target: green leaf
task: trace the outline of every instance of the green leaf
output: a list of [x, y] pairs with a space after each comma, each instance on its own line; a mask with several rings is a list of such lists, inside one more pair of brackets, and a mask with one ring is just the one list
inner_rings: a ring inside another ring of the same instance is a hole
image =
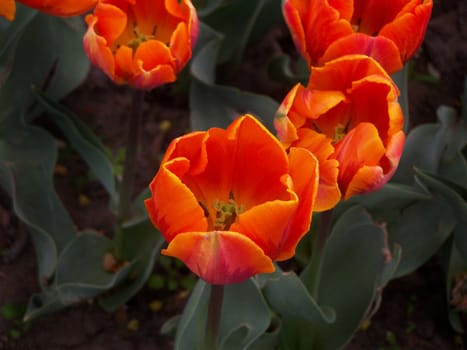
[[401, 246], [402, 251], [402, 255], [400, 263], [394, 277], [399, 277], [411, 273], [423, 264], [436, 253], [452, 232], [456, 224], [456, 220], [449, 206], [441, 195], [437, 194], [433, 194], [429, 200], [420, 200], [398, 211], [387, 223], [388, 236], [390, 245], [396, 244]]
[[57, 266], [56, 278], [53, 284], [45, 289], [41, 294], [33, 295], [30, 301], [27, 312], [25, 316], [25, 320], [30, 320], [45, 314], [56, 311], [66, 306], [78, 303], [96, 296], [107, 291], [112, 287], [118, 284], [129, 272], [132, 266], [131, 264], [127, 264], [114, 273], [108, 272], [104, 270], [104, 255], [112, 250], [113, 243], [110, 239], [102, 235], [88, 232], [84, 232], [79, 235], [65, 248], [60, 256]]
[[[242, 283], [229, 285], [224, 286], [224, 297], [220, 322], [218, 348], [224, 350], [228, 350], [245, 349], [263, 334], [268, 327], [271, 321], [271, 313], [265, 302], [258, 285], [251, 279]], [[179, 350], [190, 349], [204, 349], [204, 341], [205, 327], [209, 297], [210, 286], [201, 280], [199, 280], [190, 297], [178, 326], [177, 334], [175, 340], [175, 349]]]
[[266, 275], [267, 279], [263, 288], [264, 295], [271, 307], [278, 313], [286, 317], [291, 317], [300, 318], [312, 322], [320, 322], [331, 323], [335, 321], [335, 313], [330, 307], [320, 307], [309, 293], [305, 286], [295, 273], [291, 272], [283, 273], [277, 265], [276, 272], [270, 275]]
[[[465, 260], [467, 261], [467, 238], [465, 233], [465, 229], [467, 226], [467, 202], [465, 198], [461, 197], [460, 193], [459, 193], [454, 190], [460, 188], [454, 184], [453, 186], [449, 186], [449, 182], [445, 181], [441, 178], [435, 175], [424, 172], [419, 169], [415, 169], [417, 178], [426, 186], [429, 191], [442, 197], [444, 202], [450, 207], [449, 213], [455, 217], [455, 226], [452, 231], [454, 235], [454, 238], [457, 248]], [[465, 193], [463, 189], [461, 193]]]
[[230, 124], [232, 120], [241, 115], [247, 113], [253, 114], [264, 123], [272, 130], [273, 117], [278, 107], [278, 103], [269, 97], [242, 91], [236, 88], [225, 86], [215, 85], [215, 68], [222, 38], [223, 37], [205, 25], [200, 25], [200, 39], [198, 45], [198, 49], [192, 61], [191, 68], [191, 73], [193, 77], [190, 89], [190, 99], [191, 113], [190, 115], [191, 125], [194, 130], [203, 130], [213, 127], [225, 127]]
[[105, 147], [90, 129], [66, 108], [49, 98], [44, 94], [36, 90], [35, 94], [38, 100], [47, 110], [47, 115], [60, 129], [64, 134], [74, 149], [79, 153], [89, 166], [95, 176], [101, 183], [107, 191], [113, 200], [115, 200], [116, 192], [112, 163], [106, 154]]
[[24, 31], [37, 13], [37, 11], [30, 8], [19, 5], [16, 10], [15, 20], [7, 23], [9, 24], [4, 29], [0, 29], [0, 88], [5, 82], [9, 76], [13, 67], [18, 43]]
[[146, 218], [126, 223], [123, 227], [123, 256], [127, 262], [132, 266], [126, 279], [109, 294], [99, 299], [99, 303], [106, 311], [113, 311], [126, 302], [138, 292], [143, 287], [150, 275], [153, 269], [155, 260], [164, 242], [163, 238], [157, 230], [153, 226], [149, 219]]
[[[57, 99], [66, 95], [79, 85], [88, 73], [90, 65], [82, 46], [82, 38], [85, 30], [83, 20], [78, 17], [65, 19], [39, 13], [27, 23], [27, 27], [21, 31], [16, 47], [14, 62], [7, 80], [0, 88], [0, 106], [11, 106], [19, 110], [25, 110], [34, 100], [30, 87], [33, 85], [45, 90], [53, 98]], [[31, 109], [25, 117], [30, 120], [36, 115]], [[0, 121], [7, 116], [12, 115], [6, 115], [0, 111]], [[34, 57], [34, 64], [31, 64], [31, 57]]]
[[443, 136], [440, 132], [440, 126], [436, 124], [424, 124], [415, 128], [408, 134], [398, 168], [392, 180], [394, 182], [410, 185], [413, 184], [413, 168], [416, 167], [433, 172], [437, 171], [442, 155], [443, 150], [445, 146], [445, 141]]
[[37, 256], [39, 277], [41, 284], [52, 277], [55, 271], [58, 256], [65, 246], [76, 234], [72, 220], [60, 201], [55, 191], [53, 183], [53, 174], [56, 158], [56, 148], [53, 138], [45, 131], [36, 127], [10, 124], [0, 129], [0, 186], [4, 188], [12, 199], [14, 211], [18, 218], [28, 226]]
[[320, 261], [313, 260], [301, 276], [319, 305], [328, 305], [334, 309], [337, 320], [333, 323], [317, 322], [311, 323], [296, 319], [287, 319], [284, 324], [283, 343], [285, 349], [338, 349], [343, 347], [349, 340], [360, 324], [371, 311], [373, 301], [377, 298], [380, 291], [380, 285], [387, 261], [384, 252], [387, 248], [384, 230], [381, 226], [374, 224], [366, 211], [361, 207], [356, 206], [345, 212], [335, 223], [323, 249]]

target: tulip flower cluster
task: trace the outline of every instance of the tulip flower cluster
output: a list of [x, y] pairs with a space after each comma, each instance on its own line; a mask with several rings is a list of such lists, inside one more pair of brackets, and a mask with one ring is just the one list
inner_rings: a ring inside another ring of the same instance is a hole
[[280, 144], [252, 116], [243, 116], [232, 123], [227, 130], [216, 129], [184, 135], [172, 142], [150, 187], [153, 196], [145, 202], [153, 224], [161, 230], [170, 245], [162, 253], [181, 259], [195, 273], [207, 282], [221, 284], [240, 282], [256, 274], [273, 271], [272, 262], [291, 258], [299, 240], [309, 229], [312, 211], [330, 210], [340, 201], [355, 195], [377, 190], [391, 178], [397, 168], [404, 144], [403, 113], [398, 101], [399, 91], [389, 74], [400, 69], [421, 44], [432, 7], [432, 0], [370, 1], [286, 0], [282, 9], [297, 48], [309, 63], [311, 74], [307, 86], [295, 85], [281, 103], [274, 122]]

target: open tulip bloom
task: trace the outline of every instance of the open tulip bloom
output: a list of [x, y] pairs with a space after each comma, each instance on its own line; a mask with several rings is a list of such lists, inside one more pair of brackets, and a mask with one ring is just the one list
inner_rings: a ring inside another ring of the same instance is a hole
[[280, 143], [267, 129], [251, 116], [246, 115], [237, 119], [226, 129], [212, 128], [205, 132], [194, 132], [175, 139], [169, 146], [159, 170], [150, 185], [152, 196], [144, 202], [153, 224], [159, 229], [169, 244], [162, 253], [180, 259], [197, 275], [207, 282], [221, 285], [243, 281], [259, 273], [269, 273], [274, 271], [273, 262], [291, 258], [300, 239], [309, 230], [312, 209], [318, 185], [318, 167], [316, 158], [307, 149], [291, 148], [288, 155]]
[[148, 90], [176, 80], [176, 75], [185, 65], [189, 61], [198, 33], [198, 19], [195, 9], [189, 0], [100, 0], [93, 13], [86, 17], [86, 21], [89, 26], [84, 38], [84, 47], [91, 61], [105, 72], [111, 79], [120, 84], [127, 83], [133, 87], [144, 90]]
[[[75, 16], [85, 13], [94, 7], [97, 1], [98, 0], [17, 0], [27, 6], [41, 11], [51, 15], [64, 17]], [[15, 0], [2, 0], [0, 4], [0, 16], [2, 16], [9, 20], [14, 20], [16, 8]]]
[[323, 67], [314, 67], [307, 88], [298, 83], [288, 94], [282, 103], [275, 119], [275, 127], [279, 137], [285, 147], [303, 147], [311, 151], [319, 160], [320, 181], [315, 211], [331, 209], [341, 198], [346, 199], [356, 194], [377, 190], [391, 178], [398, 166], [405, 139], [403, 128], [403, 115], [397, 99], [399, 92], [392, 80], [380, 65], [370, 57], [362, 55], [349, 55], [326, 63]]
[[285, 0], [283, 10], [285, 18], [297, 48], [307, 61], [309, 65], [321, 65], [328, 61], [347, 54], [365, 54], [374, 58], [390, 73], [400, 70], [405, 62], [409, 60], [421, 45], [431, 13], [433, 4], [431, 0]]

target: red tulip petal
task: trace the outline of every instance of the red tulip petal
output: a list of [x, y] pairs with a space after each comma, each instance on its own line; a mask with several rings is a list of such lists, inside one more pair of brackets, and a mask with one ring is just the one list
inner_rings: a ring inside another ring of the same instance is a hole
[[86, 12], [92, 8], [96, 4], [97, 0], [52, 0], [48, 1], [40, 0], [18, 0], [27, 6], [34, 8], [54, 16], [74, 16], [82, 14]]
[[208, 225], [204, 212], [197, 199], [186, 185], [181, 180], [188, 170], [190, 165], [189, 159], [177, 158], [162, 165], [150, 185], [152, 197], [144, 202], [152, 222], [159, 229], [169, 243], [178, 233], [193, 231], [206, 231]]
[[[393, 41], [399, 49], [402, 61], [405, 62], [411, 58], [420, 46], [423, 40], [431, 13], [433, 4], [431, 0], [425, 0], [415, 7], [412, 13], [406, 13], [396, 18], [393, 22], [389, 23], [381, 29], [379, 35], [386, 37]], [[420, 1], [416, 1], [417, 4]]]
[[171, 38], [170, 47], [171, 55], [175, 58], [175, 62], [176, 72], [180, 71], [188, 61], [191, 57], [191, 44], [189, 40], [189, 35], [187, 25], [184, 23], [180, 23], [175, 30]]
[[318, 161], [316, 157], [310, 152], [302, 148], [291, 148], [289, 153], [290, 175], [293, 181], [293, 186], [294, 192], [299, 196], [299, 204], [297, 210], [290, 220], [288, 225], [283, 235], [282, 246], [279, 253], [275, 259], [279, 261], [288, 259], [295, 255], [295, 249], [300, 240], [309, 230], [312, 216], [312, 212], [317, 194], [319, 178]]
[[397, 45], [391, 40], [382, 36], [373, 37], [362, 33], [355, 33], [341, 38], [331, 43], [318, 63], [323, 64], [334, 59], [347, 55], [354, 54], [361, 54], [369, 56], [375, 59], [388, 73], [392, 73], [402, 69], [403, 65], [399, 49]]
[[93, 15], [90, 15], [90, 17], [94, 16], [98, 19], [95, 25], [95, 30], [97, 34], [105, 39], [108, 46], [111, 46], [117, 39], [125, 30], [127, 25], [127, 14], [118, 7], [111, 4], [105, 3], [99, 3], [94, 10]]
[[352, 196], [363, 193], [371, 192], [379, 188], [383, 185], [383, 171], [381, 167], [377, 166], [362, 166], [354, 175], [347, 186], [346, 190], [343, 196], [344, 201]]
[[286, 239], [285, 235], [288, 224], [298, 207], [298, 196], [294, 193], [290, 191], [291, 199], [287, 201], [281, 200], [276, 200], [260, 204], [238, 215], [236, 222], [229, 228], [233, 231], [241, 232], [248, 237], [264, 250], [265, 254], [274, 260], [281, 254]]
[[313, 211], [324, 211], [332, 208], [337, 204], [340, 199], [341, 195], [337, 180], [339, 171], [339, 162], [331, 157], [334, 152], [334, 148], [331, 143], [332, 140], [325, 135], [309, 129], [301, 129], [298, 131], [299, 141], [293, 145], [297, 147], [302, 147], [310, 151], [319, 160], [319, 183], [316, 200], [313, 207]]
[[112, 52], [107, 43], [106, 39], [96, 34], [94, 28], [98, 20], [97, 16], [89, 15], [85, 17], [89, 27], [83, 38], [83, 45], [86, 52], [89, 58], [93, 64], [99, 67], [104, 71], [104, 73], [112, 79], [115, 79], [115, 65], [114, 56]]
[[[339, 183], [341, 190], [344, 195], [344, 199], [348, 198], [347, 192], [351, 182], [359, 169], [365, 166], [373, 166], [380, 165], [380, 160], [384, 157], [385, 149], [383, 144], [379, 136], [378, 131], [374, 125], [370, 123], [361, 123], [347, 134], [342, 141], [335, 145], [335, 157], [339, 162], [340, 166], [339, 173]], [[358, 185], [360, 190], [361, 185]]]
[[259, 273], [270, 273], [274, 271], [274, 266], [270, 258], [265, 255], [261, 248], [248, 238], [239, 233], [230, 231], [214, 231], [210, 232], [188, 232], [177, 235], [170, 243], [167, 249], [163, 250], [162, 254], [178, 258], [184, 262], [188, 268], [201, 278], [208, 283], [221, 285], [241, 282]]

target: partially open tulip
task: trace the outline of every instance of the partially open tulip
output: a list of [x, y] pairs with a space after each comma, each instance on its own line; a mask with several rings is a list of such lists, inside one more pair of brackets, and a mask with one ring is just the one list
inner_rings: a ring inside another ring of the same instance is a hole
[[347, 54], [365, 54], [374, 58], [390, 73], [400, 70], [405, 62], [410, 59], [422, 43], [433, 6], [432, 0], [285, 0], [283, 10], [284, 16], [297, 48], [310, 65], [321, 65], [328, 61]]
[[198, 33], [198, 19], [195, 9], [189, 0], [101, 0], [92, 13], [86, 17], [88, 28], [84, 38], [84, 47], [91, 61], [100, 68], [113, 80], [119, 84], [127, 84], [139, 89], [147, 90], [176, 80], [176, 75], [185, 65], [189, 61]]
[[340, 198], [347, 199], [353, 195], [376, 190], [385, 184], [393, 175], [398, 165], [406, 136], [402, 132], [403, 116], [398, 100], [398, 89], [383, 68], [370, 57], [362, 55], [350, 55], [328, 62], [323, 67], [314, 67], [307, 88], [298, 83], [289, 93], [280, 106], [274, 123], [279, 137], [285, 147], [303, 147], [309, 150], [318, 158], [320, 176], [318, 194], [313, 210], [320, 211], [330, 209], [336, 205]]
[[288, 156], [279, 141], [252, 116], [246, 115], [237, 119], [226, 129], [212, 128], [205, 132], [194, 132], [178, 138], [170, 144], [157, 173], [150, 185], [152, 196], [144, 202], [153, 223], [161, 232], [169, 244], [161, 253], [180, 259], [197, 275], [207, 282], [214, 284], [226, 284], [240, 282], [259, 273], [269, 273], [274, 271], [273, 261], [284, 260], [293, 257], [298, 240], [309, 230], [312, 208], [317, 190], [318, 170], [316, 158], [306, 149], [291, 148]]
[[[27, 6], [41, 11], [54, 16], [66, 17], [79, 15], [85, 13], [94, 7], [98, 0], [17, 0]], [[16, 5], [14, 0], [2, 0], [0, 4], [0, 16], [2, 16], [9, 20], [13, 20], [15, 16]]]

